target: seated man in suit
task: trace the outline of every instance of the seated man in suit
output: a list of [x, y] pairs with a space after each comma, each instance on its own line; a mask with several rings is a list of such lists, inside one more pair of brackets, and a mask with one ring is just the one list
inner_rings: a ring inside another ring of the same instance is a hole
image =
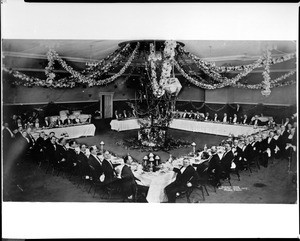
[[67, 118], [65, 119], [63, 124], [65, 125], [69, 125], [73, 124], [73, 122], [70, 117], [70, 115], [67, 115]]
[[50, 122], [48, 117], [45, 117], [44, 120], [43, 127], [49, 127], [50, 126]]
[[211, 120], [210, 116], [208, 112], [206, 112], [205, 116], [204, 121], [210, 121]]
[[250, 124], [251, 125], [257, 126], [261, 125], [261, 121], [259, 120], [259, 116], [258, 115], [254, 115], [256, 116], [252, 117]]
[[97, 155], [97, 152], [98, 150], [96, 146], [92, 146], [91, 148], [90, 146], [90, 153], [88, 161], [89, 165], [92, 169], [93, 170], [92, 173], [93, 176], [91, 177], [95, 180], [99, 180], [100, 177], [103, 173], [102, 163], [100, 159]]
[[128, 116], [126, 110], [123, 110], [123, 118], [127, 118]]
[[225, 150], [225, 154], [224, 152], [222, 159], [221, 157], [221, 162], [222, 178], [231, 180], [230, 179], [230, 171], [232, 163], [234, 159], [234, 155], [231, 149], [231, 144], [227, 142], [227, 143], [224, 144]]
[[61, 126], [63, 125], [63, 121], [62, 121], [60, 116], [58, 116], [56, 121], [55, 124], [55, 125], [60, 127]]
[[226, 114], [225, 112], [222, 120], [223, 123], [228, 123], [229, 121], [227, 116], [227, 112]]
[[215, 112], [213, 120], [214, 122], [218, 122], [219, 121], [218, 116], [217, 112], [216, 114]]
[[102, 168], [105, 176], [104, 183], [107, 184], [111, 184], [115, 182], [116, 182], [117, 178], [115, 169], [113, 168], [115, 167], [111, 161], [111, 156], [109, 152], [107, 151], [106, 150], [103, 156], [104, 156], [104, 158], [102, 162]]
[[80, 168], [83, 175], [84, 176], [88, 176], [89, 174], [89, 166], [88, 161], [87, 148], [85, 144], [81, 144], [80, 149], [80, 150], [77, 154], [78, 169], [79, 168]]
[[181, 118], [188, 118], [188, 113], [186, 109], [184, 112], [185, 113], [183, 113]]
[[81, 122], [81, 121], [78, 115], [77, 114], [73, 120], [73, 124], [80, 124]]
[[177, 173], [176, 180], [167, 186], [165, 188], [165, 192], [168, 198], [168, 202], [171, 203], [175, 203], [176, 201], [176, 193], [186, 190], [187, 187], [191, 187], [196, 184], [199, 178], [198, 174], [194, 168], [190, 164], [190, 160], [186, 157], [183, 161], [183, 165], [181, 168], [177, 167], [174, 167], [173, 171]]
[[119, 115], [117, 110], [115, 110], [114, 114], [114, 118], [117, 119], [119, 119]]
[[195, 116], [193, 111], [192, 109], [188, 115], [188, 118], [191, 119], [195, 119]]
[[119, 168], [120, 173], [119, 174], [121, 191], [123, 197], [123, 201], [130, 199], [134, 199], [136, 196], [137, 191], [137, 187], [136, 180], [140, 181], [140, 180], [136, 178], [132, 172], [131, 168], [132, 158], [127, 158], [125, 159], [124, 160], [124, 165]]
[[248, 117], [245, 113], [243, 117], [242, 116], [241, 124], [248, 125], [250, 122], [251, 121], [249, 117], [248, 119]]
[[237, 124], [238, 123], [238, 119], [237, 114], [234, 114], [232, 121], [233, 124]]

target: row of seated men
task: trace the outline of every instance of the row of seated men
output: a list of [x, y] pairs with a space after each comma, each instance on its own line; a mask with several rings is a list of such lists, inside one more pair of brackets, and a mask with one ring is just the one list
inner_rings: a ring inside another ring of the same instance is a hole
[[115, 110], [113, 118], [115, 119], [119, 119], [117, 120], [121, 119], [132, 118], [136, 118], [137, 116], [137, 115], [134, 109], [130, 111], [123, 110], [122, 112], [121, 112], [117, 110]]
[[[56, 120], [54, 120], [48, 117], [43, 117], [45, 118], [41, 121], [39, 117], [34, 118], [30, 118], [26, 120], [23, 120], [20, 116], [14, 115], [13, 115], [11, 119], [7, 123], [9, 124], [10, 128], [12, 131], [16, 130], [20, 127], [25, 128], [31, 126], [31, 127], [40, 128], [44, 127], [45, 128], [52, 128], [56, 127], [65, 126], [82, 123], [81, 119], [77, 116], [76, 117], [72, 119], [69, 114], [66, 119], [62, 120], [60, 116], [58, 116]], [[88, 118], [85, 122], [85, 123], [89, 123], [90, 122], [90, 118]]]
[[104, 154], [104, 159], [102, 160], [98, 157], [99, 151], [96, 146], [92, 146], [89, 148], [84, 144], [79, 145], [73, 140], [67, 141], [64, 137], [58, 138], [55, 136], [55, 132], [50, 132], [48, 136], [42, 131], [40, 132], [39, 137], [35, 140], [31, 134], [31, 128], [27, 128], [26, 130], [23, 130], [21, 134], [16, 136], [11, 142], [16, 142], [18, 146], [22, 146], [20, 153], [18, 155], [22, 157], [26, 157], [26, 160], [32, 160], [37, 163], [45, 161], [48, 161], [53, 169], [67, 173], [73, 174], [76, 173], [85, 178], [90, 178], [93, 180], [99, 180], [102, 175], [104, 178], [103, 182], [107, 188], [116, 185], [120, 188], [124, 200], [131, 196], [135, 195], [136, 187], [135, 179], [132, 173], [128, 168], [132, 160], [131, 158], [124, 158], [125, 164], [120, 171], [120, 173], [116, 173], [115, 166], [119, 164], [113, 164], [110, 160], [110, 153], [106, 151]]
[[[192, 119], [200, 121], [209, 121], [226, 123], [239, 124], [253, 125], [260, 126], [264, 125], [273, 126], [276, 124], [273, 118], [274, 117], [269, 117], [267, 121], [265, 122], [261, 121], [260, 117], [263, 117], [258, 115], [254, 115], [253, 117], [248, 117], [246, 113], [242, 116], [238, 116], [237, 114], [233, 114], [233, 116], [228, 116], [228, 114], [224, 112], [223, 116], [219, 116], [216, 112], [212, 117], [208, 112], [204, 115], [203, 113], [199, 113], [199, 111], [198, 111], [194, 113], [192, 109], [189, 113], [186, 109], [183, 113], [181, 113], [177, 110], [173, 113], [173, 117], [175, 118]], [[292, 123], [296, 121], [294, 114], [291, 118], [286, 118], [284, 124], [286, 125], [289, 123], [293, 124]]]
[[225, 178], [230, 178], [230, 172], [233, 168], [238, 174], [238, 170], [244, 170], [249, 168], [251, 164], [267, 167], [270, 158], [283, 159], [288, 159], [293, 151], [294, 153], [297, 142], [296, 129], [296, 124], [293, 129], [289, 130], [283, 125], [261, 134], [250, 135], [249, 137], [229, 138], [218, 146], [212, 146], [209, 150], [205, 149], [197, 154], [206, 161], [200, 164], [194, 164], [197, 168], [199, 175], [203, 175], [204, 170], [208, 174], [214, 176], [215, 184], [217, 186], [221, 185], [220, 179]]

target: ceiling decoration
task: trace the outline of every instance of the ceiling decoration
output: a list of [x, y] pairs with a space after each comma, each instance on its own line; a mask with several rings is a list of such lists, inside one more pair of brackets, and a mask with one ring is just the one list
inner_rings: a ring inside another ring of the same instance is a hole
[[[222, 56], [216, 57], [214, 48], [210, 44], [208, 54], [203, 58], [195, 54], [188, 50], [192, 46], [186, 47], [183, 42], [167, 40], [141, 40], [139, 41], [127, 41], [119, 43], [115, 49], [110, 46], [114, 50], [99, 60], [92, 59], [91, 55], [96, 56], [97, 53], [92, 53], [92, 43], [89, 47], [89, 51], [85, 48], [90, 57], [84, 58], [75, 57], [80, 63], [80, 60], [86, 60], [84, 66], [78, 67], [72, 62], [70, 62], [70, 57], [61, 56], [58, 51], [62, 48], [62, 44], [51, 45], [46, 55], [47, 60], [47, 64], [44, 69], [45, 74], [45, 78], [43, 79], [23, 73], [13, 66], [4, 65], [3, 70], [15, 77], [12, 84], [31, 87], [36, 86], [58, 88], [71, 88], [82, 85], [91, 87], [96, 86], [106, 85], [114, 81], [123, 75], [128, 81], [131, 76], [138, 76], [140, 71], [146, 71], [148, 75], [148, 80], [151, 84], [153, 93], [156, 98], [162, 97], [166, 91], [173, 93], [178, 94], [181, 88], [180, 80], [175, 77], [182, 75], [188, 82], [201, 88], [208, 89], [214, 89], [223, 88], [227, 86], [251, 89], [261, 89], [263, 95], [268, 96], [271, 92], [271, 88], [294, 84], [296, 81], [296, 67], [294, 66], [290, 69], [284, 70], [282, 75], [272, 80], [269, 72], [272, 72], [271, 67], [287, 62], [296, 58], [295, 52], [285, 52], [278, 49], [278, 44], [272, 45], [260, 46], [260, 50], [264, 50], [262, 55], [251, 55], [247, 52], [242, 55], [236, 55], [227, 63], [222, 63], [230, 57]], [[258, 69], [262, 73], [263, 81], [257, 84], [252, 84], [243, 83], [243, 78]], [[17, 55], [15, 51], [4, 51], [4, 57]], [[231, 64], [239, 58], [241, 64], [237, 65]], [[65, 76], [59, 77], [58, 71], [64, 71]], [[31, 46], [31, 51], [38, 47]], [[20, 49], [19, 55], [25, 54]], [[210, 61], [214, 57], [217, 61]], [[248, 52], [254, 52], [250, 48]], [[220, 44], [215, 46], [220, 48]], [[226, 41], [222, 44], [226, 45]]]

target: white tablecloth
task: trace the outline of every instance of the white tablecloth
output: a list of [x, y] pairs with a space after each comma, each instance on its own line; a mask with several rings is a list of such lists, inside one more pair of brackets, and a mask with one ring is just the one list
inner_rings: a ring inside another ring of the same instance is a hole
[[176, 176], [176, 172], [170, 171], [165, 173], [155, 172], [146, 172], [142, 174], [138, 172], [133, 172], [134, 174], [141, 182], [137, 181], [138, 184], [146, 186], [150, 186], [149, 187], [148, 193], [146, 199], [149, 203], [158, 203], [165, 202], [168, 200], [164, 190], [165, 187], [175, 180]]
[[118, 120], [115, 119], [110, 122], [111, 128], [112, 130], [121, 131], [127, 130], [138, 129], [140, 128], [140, 124], [139, 126], [137, 119], [134, 119]]
[[[219, 135], [223, 136], [227, 136], [232, 133], [234, 136], [243, 135], [243, 134], [248, 135], [255, 133], [261, 130], [265, 129], [265, 127], [259, 127], [255, 128], [251, 125], [227, 124], [211, 122], [198, 121], [182, 119], [173, 119], [170, 125], [170, 128], [195, 132], [199, 132], [203, 133]], [[139, 129], [140, 127], [138, 123], [137, 119], [129, 119], [127, 120], [122, 120], [120, 121], [116, 120], [112, 120], [110, 124], [112, 130], [122, 131], [135, 129]]]
[[229, 134], [233, 134], [234, 136], [243, 135], [243, 134], [248, 135], [255, 133], [266, 128], [262, 127], [259, 127], [255, 128], [251, 125], [227, 124], [210, 122], [198, 121], [190, 120], [178, 119], [174, 119], [170, 125], [170, 128], [178, 129], [183, 130], [195, 132], [199, 132], [203, 133], [219, 135], [224, 136], [228, 136]]
[[33, 137], [36, 138], [38, 138], [39, 133], [42, 131], [44, 131], [47, 135], [51, 132], [53, 131], [54, 132], [56, 137], [60, 138], [61, 137], [63, 133], [67, 133], [68, 135], [67, 139], [76, 138], [83, 136], [94, 136], [96, 128], [94, 124], [88, 124], [84, 125], [79, 125], [63, 127], [58, 128], [42, 129], [36, 130], [34, 134], [33, 132]]

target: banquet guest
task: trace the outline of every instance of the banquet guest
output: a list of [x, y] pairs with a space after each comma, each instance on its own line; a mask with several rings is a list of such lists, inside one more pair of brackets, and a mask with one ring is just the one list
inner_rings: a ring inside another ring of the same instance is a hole
[[49, 137], [49, 143], [46, 147], [46, 153], [45, 151], [46, 157], [49, 161], [53, 167], [57, 167], [58, 166], [58, 162], [57, 147], [56, 138], [53, 134], [53, 136]]
[[80, 116], [76, 116], [73, 120], [73, 124], [77, 124], [81, 123], [81, 121], [79, 117]]
[[126, 111], [127, 110], [123, 110], [123, 118], [127, 118], [128, 117]]
[[137, 187], [136, 180], [140, 181], [140, 180], [136, 178], [132, 172], [131, 168], [132, 158], [126, 158], [128, 159], [124, 160], [124, 164], [120, 171], [120, 187], [123, 199], [123, 201], [130, 199], [135, 199], [136, 197]]
[[23, 126], [22, 121], [19, 117], [17, 120], [17, 128], [20, 127], [24, 128], [24, 124]]
[[192, 109], [188, 115], [189, 120], [190, 119], [194, 119], [195, 117], [193, 111]]
[[23, 127], [21, 126], [19, 126], [17, 130], [14, 131], [15, 137], [16, 140], [22, 137], [22, 135]]
[[50, 126], [50, 122], [48, 117], [45, 117], [44, 120], [43, 127], [49, 127]]
[[58, 116], [56, 121], [55, 124], [57, 126], [62, 126], [63, 125], [63, 121], [62, 121], [60, 116]]
[[29, 138], [30, 143], [30, 147], [33, 148], [35, 144], [35, 140], [32, 135], [32, 130], [29, 126], [26, 130], [27, 136], [28, 140]]
[[87, 152], [87, 148], [85, 144], [81, 144], [79, 153], [77, 153], [77, 160], [79, 165], [79, 169], [80, 167], [84, 176], [88, 176], [89, 174], [89, 168]]
[[195, 119], [196, 120], [200, 120], [200, 116], [201, 117], [199, 112], [198, 110], [195, 114], [194, 120]]
[[69, 125], [73, 124], [73, 122], [70, 117], [70, 115], [67, 115], [67, 118], [65, 119], [63, 124], [65, 125]]
[[290, 119], [288, 117], [285, 119], [285, 123], [283, 124], [286, 128], [289, 123], [290, 125]]
[[243, 140], [235, 139], [234, 138], [232, 147], [232, 151], [234, 155], [233, 163], [234, 162], [235, 164], [237, 169], [240, 170], [242, 169], [242, 166], [243, 162], [242, 164], [243, 155], [242, 146], [244, 145]]
[[37, 158], [41, 161], [43, 161], [45, 158], [46, 149], [45, 138], [45, 133], [46, 132], [42, 131], [39, 133], [39, 137], [37, 138], [35, 146], [36, 146], [37, 154]]
[[68, 150], [66, 146], [66, 139], [63, 137], [59, 139], [56, 146], [56, 157], [57, 163], [59, 167], [66, 171], [69, 171], [71, 166], [69, 161], [68, 158]]
[[34, 127], [38, 129], [40, 128], [40, 125], [39, 120], [37, 117], [35, 120]]
[[257, 115], [255, 115], [252, 119], [250, 124], [256, 126], [257, 126], [261, 125], [261, 121], [259, 120], [259, 116]]
[[182, 115], [182, 118], [188, 118], [188, 113], [186, 109]]
[[215, 112], [213, 120], [214, 122], [218, 122], [219, 121], [218, 116], [217, 112], [216, 114]]
[[93, 172], [93, 179], [95, 180], [99, 180], [100, 176], [103, 174], [103, 170], [101, 161], [99, 157], [97, 155], [97, 151], [98, 151], [96, 146], [92, 146], [91, 148], [90, 146], [90, 154], [88, 160], [89, 166], [92, 168]]
[[276, 142], [277, 149], [279, 149], [276, 153], [276, 158], [280, 158], [284, 156], [285, 146], [286, 148], [286, 142], [285, 142], [282, 134], [282, 130], [281, 129], [277, 129], [276, 132], [276, 136], [273, 138], [277, 141]]
[[248, 117], [245, 113], [243, 117], [242, 116], [241, 124], [248, 125], [250, 122], [250, 118], [248, 118]]
[[13, 133], [10, 129], [8, 123], [6, 122], [3, 127], [2, 133], [3, 137], [3, 157], [6, 159], [8, 152], [12, 144], [15, 139], [15, 135]]
[[175, 203], [176, 201], [176, 193], [186, 190], [187, 187], [192, 187], [190, 186], [195, 185], [199, 178], [198, 174], [194, 168], [190, 165], [190, 160], [186, 157], [183, 161], [183, 165], [180, 169], [176, 167], [173, 168], [173, 171], [178, 174], [177, 175], [175, 181], [165, 187], [165, 192], [168, 198], [168, 202], [171, 203]]
[[56, 132], [50, 132], [48, 135], [48, 137], [45, 141], [46, 148], [49, 146], [47, 145], [52, 145], [51, 142], [51, 138], [54, 137], [55, 137], [56, 140], [55, 133]]
[[246, 169], [248, 164], [250, 164], [253, 160], [254, 156], [254, 152], [253, 147], [251, 143], [251, 138], [249, 137], [248, 136], [245, 140], [245, 148], [243, 148], [243, 162], [244, 164], [243, 168]]
[[237, 114], [234, 114], [232, 121], [233, 124], [237, 124], [238, 123], [238, 119]]
[[13, 115], [10, 119], [9, 125], [11, 128], [11, 130], [16, 130], [18, 128], [17, 123], [17, 119], [18, 119], [17, 115], [13, 114]]
[[135, 109], [132, 109], [132, 116], [136, 118], [137, 116]]
[[228, 120], [227, 113], [224, 113], [224, 115], [222, 121], [224, 123], [228, 123]]
[[77, 146], [77, 145], [76, 141], [72, 140], [70, 141], [69, 142], [69, 147], [67, 151], [67, 160], [71, 169], [71, 171], [75, 170], [78, 166], [77, 159], [77, 154], [75, 149]]
[[118, 111], [116, 110], [115, 109], [114, 116], [115, 119], [119, 119]]
[[230, 179], [230, 171], [232, 163], [234, 159], [234, 157], [233, 153], [231, 149], [231, 144], [229, 143], [225, 143], [224, 148], [225, 146], [225, 153], [223, 155], [221, 159], [221, 169], [223, 176], [224, 174], [223, 178], [225, 178]]
[[115, 167], [111, 161], [111, 156], [109, 152], [107, 151], [106, 150], [103, 156], [104, 156], [104, 158], [102, 162], [102, 168], [105, 176], [104, 181], [105, 184], [110, 184], [116, 181], [117, 180], [115, 168], [114, 170], [114, 166]]
[[211, 118], [210, 117], [208, 112], [206, 112], [204, 120], [206, 121], [210, 121]]
[[32, 149], [31, 144], [30, 146], [30, 141], [28, 137], [28, 135], [26, 131], [27, 130], [23, 130], [22, 133], [22, 137], [20, 138], [21, 142], [21, 146], [25, 147], [24, 148], [24, 153], [22, 153], [23, 155], [24, 158], [25, 156], [26, 151], [29, 155], [30, 153], [30, 149]]
[[177, 109], [174, 115], [174, 118], [180, 118], [181, 116], [178, 110]]
[[3, 132], [3, 141], [7, 143], [11, 143], [13, 140], [15, 136], [9, 127], [9, 125], [6, 121], [4, 124], [2, 134]]

